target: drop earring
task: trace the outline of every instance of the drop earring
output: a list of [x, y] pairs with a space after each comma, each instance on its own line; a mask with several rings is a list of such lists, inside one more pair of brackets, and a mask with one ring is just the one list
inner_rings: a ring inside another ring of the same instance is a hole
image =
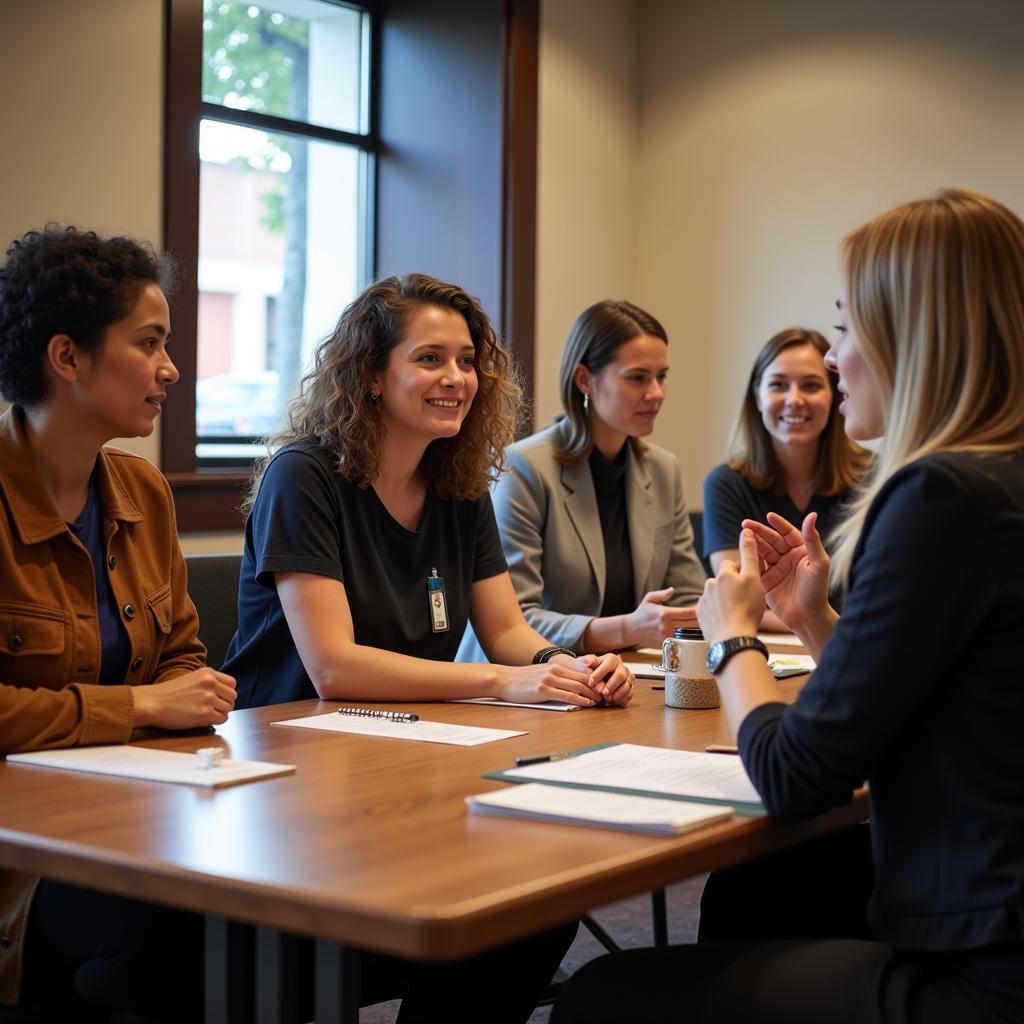
[[379, 413], [380, 407], [380, 393], [376, 393], [371, 391], [369, 397], [375, 408]]
[[589, 394], [584, 392], [583, 399], [583, 409], [585, 413], [589, 411]]

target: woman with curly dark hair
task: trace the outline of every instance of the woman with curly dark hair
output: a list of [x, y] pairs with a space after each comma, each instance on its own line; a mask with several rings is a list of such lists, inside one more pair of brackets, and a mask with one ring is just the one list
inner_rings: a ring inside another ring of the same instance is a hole
[[[457, 287], [418, 273], [375, 282], [344, 311], [334, 332], [321, 345], [283, 432], [271, 440], [272, 455], [260, 471], [250, 496], [239, 600], [239, 626], [224, 667], [238, 677], [240, 705], [253, 706], [303, 699], [434, 700], [485, 696], [530, 702], [558, 699], [582, 706], [629, 702], [633, 680], [616, 655], [582, 655], [555, 647], [525, 623], [510, 581], [487, 490], [513, 432], [521, 396], [507, 357], [479, 303]], [[467, 621], [471, 620], [492, 664], [452, 664]]]
[[[290, 409], [288, 427], [270, 440], [271, 454], [257, 474], [249, 498], [239, 597], [239, 625], [224, 668], [238, 676], [240, 705], [257, 706], [308, 698], [417, 701], [486, 696], [532, 702], [558, 699], [582, 706], [629, 703], [634, 680], [616, 655], [581, 655], [551, 644], [524, 622], [500, 546], [488, 488], [513, 433], [521, 396], [508, 359], [479, 303], [459, 288], [419, 273], [379, 280], [352, 302], [316, 353], [315, 364]], [[365, 1001], [403, 996], [402, 1020], [522, 1022], [528, 1018], [576, 933], [573, 923], [456, 965], [424, 966], [368, 955], [362, 961], [360, 985]], [[468, 619], [472, 623], [495, 664], [452, 664]]]
[[[151, 248], [134, 240], [52, 225], [12, 242], [0, 271], [0, 392], [12, 405], [0, 420], [0, 753], [126, 741], [135, 727], [192, 728], [224, 722], [235, 700], [234, 680], [205, 666], [195, 609], [189, 599], [170, 492], [160, 472], [142, 458], [106, 445], [112, 438], [149, 435], [178, 373], [168, 354], [169, 310], [162, 289], [167, 267]], [[202, 1007], [202, 921], [198, 917], [0, 869], [0, 1005], [0, 1020], [93, 1020], [93, 1012], [120, 1010], [154, 1022], [197, 1019]]]

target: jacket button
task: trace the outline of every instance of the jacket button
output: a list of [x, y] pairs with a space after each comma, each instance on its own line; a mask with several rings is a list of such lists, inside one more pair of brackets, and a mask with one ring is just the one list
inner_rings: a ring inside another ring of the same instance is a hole
[[9, 644], [11, 650], [16, 652], [22, 650], [24, 646], [24, 638], [19, 634], [15, 634], [10, 637]]
[[117, 559], [115, 555], [110, 555], [108, 559], [108, 565], [110, 569], [116, 568], [117, 563]]
[[134, 605], [128, 602], [123, 608], [123, 613], [126, 619], [130, 620], [134, 619], [136, 612]]
[[137, 657], [132, 663], [131, 668], [133, 672], [137, 672], [141, 671], [144, 663], [142, 657]]

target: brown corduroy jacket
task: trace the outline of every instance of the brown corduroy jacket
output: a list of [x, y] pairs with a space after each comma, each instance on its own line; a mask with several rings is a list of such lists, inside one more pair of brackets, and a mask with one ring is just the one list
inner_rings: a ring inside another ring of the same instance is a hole
[[[158, 470], [143, 458], [117, 449], [104, 448], [98, 456], [96, 470], [104, 519], [104, 540], [108, 574], [132, 648], [125, 685], [98, 685], [101, 656], [94, 573], [90, 555], [59, 516], [42, 481], [27, 440], [21, 412], [13, 408], [0, 415], [0, 754], [47, 748], [126, 742], [132, 732], [133, 702], [129, 686], [163, 681], [203, 667], [205, 651], [197, 636], [198, 618], [187, 592], [185, 566], [178, 542], [173, 502], [168, 485]], [[26, 924], [38, 879], [0, 868], [0, 1004], [18, 1001]]]

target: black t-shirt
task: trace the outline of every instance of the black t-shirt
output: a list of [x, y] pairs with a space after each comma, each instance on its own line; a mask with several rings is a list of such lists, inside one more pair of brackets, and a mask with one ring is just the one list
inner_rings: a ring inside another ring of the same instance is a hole
[[604, 598], [600, 615], [605, 616], [627, 614], [635, 609], [634, 579], [626, 500], [627, 449], [624, 445], [619, 457], [614, 461], [606, 459], [595, 446], [588, 459], [596, 496], [605, 552], [605, 583]]
[[[268, 465], [248, 521], [239, 588], [239, 628], [231, 644], [223, 670], [238, 679], [238, 707], [260, 706], [318, 696], [294, 646], [274, 584], [274, 573], [303, 572], [331, 577], [344, 583], [357, 643], [431, 660], [453, 661], [468, 619], [473, 582], [507, 571], [489, 495], [475, 501], [437, 501], [428, 496], [419, 530], [409, 531], [391, 517], [371, 486], [365, 489], [338, 476], [329, 453], [315, 442], [305, 440], [281, 450]], [[433, 633], [426, 581], [434, 568], [444, 581], [449, 630]]]
[[768, 511], [781, 515], [798, 528], [806, 515], [812, 512], [818, 512], [817, 528], [828, 552], [831, 547], [829, 535], [841, 518], [843, 506], [849, 496], [849, 491], [829, 496], [815, 494], [805, 509], [799, 511], [788, 494], [776, 494], [770, 489], [755, 489], [734, 469], [723, 463], [711, 471], [704, 481], [703, 555], [707, 558], [716, 551], [738, 549], [742, 520], [746, 518], [765, 523]]

